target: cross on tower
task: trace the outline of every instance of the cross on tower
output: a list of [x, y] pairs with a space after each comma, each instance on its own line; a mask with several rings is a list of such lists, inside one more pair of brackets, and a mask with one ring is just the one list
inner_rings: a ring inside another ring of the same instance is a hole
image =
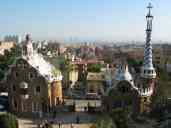
[[149, 9], [149, 15], [148, 13], [149, 17], [151, 14], [151, 10], [153, 7], [151, 3], [148, 3], [150, 4], [146, 7]]

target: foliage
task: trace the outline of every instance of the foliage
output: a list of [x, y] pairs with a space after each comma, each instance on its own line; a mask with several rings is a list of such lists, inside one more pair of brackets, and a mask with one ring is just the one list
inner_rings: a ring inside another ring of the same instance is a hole
[[52, 70], [52, 74], [56, 77], [60, 75], [60, 71], [58, 69], [54, 68]]
[[13, 49], [12, 47], [10, 51], [6, 50], [4, 51], [4, 55], [0, 55], [0, 80], [3, 78], [4, 74], [9, 68], [10, 65], [15, 61], [16, 57], [20, 56], [21, 54], [21, 48], [20, 47], [16, 45]]
[[88, 72], [100, 72], [101, 70], [101, 65], [99, 64], [89, 64], [88, 66], [88, 70], [87, 68]]
[[155, 84], [155, 89], [154, 94], [151, 99], [152, 99], [152, 103], [151, 106], [152, 110], [151, 115], [155, 117], [156, 118], [162, 118], [165, 114], [163, 113], [163, 109], [164, 109], [166, 104], [167, 98], [168, 97], [170, 96], [170, 83], [168, 79], [169, 79], [167, 75], [167, 73], [160, 69], [157, 70], [159, 71], [155, 71], [159, 73], [159, 79], [157, 79], [157, 82]]
[[65, 58], [62, 56], [54, 56], [52, 57], [44, 56], [45, 60], [46, 60], [51, 63], [51, 64], [55, 66], [56, 69], [57, 67], [57, 69], [62, 67], [59, 66], [64, 65]]
[[164, 122], [160, 123], [160, 128], [170, 128], [171, 126], [171, 120], [169, 119], [165, 120]]
[[4, 76], [4, 74], [2, 70], [0, 68], [0, 81]]
[[116, 125], [115, 125], [110, 117], [106, 115], [104, 115], [96, 121], [97, 122], [90, 127], [92, 128], [116, 128]]
[[126, 93], [121, 92], [116, 89], [111, 89], [108, 93], [108, 94], [113, 100], [114, 101], [118, 103], [122, 103], [122, 106], [126, 106], [124, 107], [127, 108], [130, 106], [127, 106], [132, 104], [132, 96], [130, 92], [124, 92]]
[[81, 49], [79, 48], [77, 48], [75, 49], [76, 55], [80, 55], [79, 54], [81, 51]]
[[155, 95], [152, 96], [152, 103], [156, 104], [157, 103], [161, 103], [163, 99], [166, 99], [166, 96], [164, 92], [163, 87], [159, 81], [155, 86], [156, 86], [155, 89], [155, 93], [156, 91]]
[[111, 114], [110, 115], [112, 119], [115, 123], [117, 127], [118, 128], [128, 128], [128, 122], [127, 115], [126, 111], [120, 108], [113, 110]]
[[18, 122], [15, 116], [14, 116], [10, 114], [3, 114], [1, 115], [0, 116], [0, 124], [1, 128], [18, 128]]
[[135, 67], [133, 68], [137, 71], [135, 72], [140, 72], [140, 68], [143, 64], [143, 61], [142, 60], [138, 60], [130, 58], [128, 60], [127, 58], [128, 65], [132, 67]]
[[109, 114], [103, 113], [103, 115], [99, 116], [99, 119], [97, 119], [96, 123], [91, 126], [90, 128], [128, 128], [128, 112], [125, 110], [121, 108], [116, 108], [118, 109], [115, 109], [110, 113]]
[[142, 62], [144, 61], [140, 60], [130, 58], [128, 59], [127, 60], [129, 64], [130, 65], [134, 67], [139, 66], [140, 66], [144, 63]]
[[67, 59], [64, 59], [60, 65], [60, 68], [64, 77], [65, 85], [67, 87], [69, 87], [70, 83], [69, 76], [70, 70], [71, 72], [74, 68], [74, 65], [70, 63], [71, 62]]
[[160, 68], [159, 67], [157, 72], [159, 73], [159, 77], [160, 81], [167, 81], [171, 80], [171, 79], [168, 72], [165, 70]]
[[61, 57], [61, 60], [59, 64], [60, 65], [60, 69], [63, 71], [69, 72], [74, 69], [74, 67], [70, 62], [68, 59], [63, 59], [65, 58], [62, 59]]

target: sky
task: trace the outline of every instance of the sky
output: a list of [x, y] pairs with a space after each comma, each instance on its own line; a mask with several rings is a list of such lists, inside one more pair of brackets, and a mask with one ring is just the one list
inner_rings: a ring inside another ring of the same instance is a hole
[[0, 0], [0, 35], [1, 39], [4, 35], [13, 34], [24, 35], [27, 33], [31, 34], [32, 38], [37, 39], [82, 39], [105, 40], [115, 40], [119, 41], [126, 40], [145, 40], [145, 34], [146, 20], [145, 18], [147, 11], [146, 7], [150, 1], [154, 7], [153, 10], [154, 19], [153, 22], [153, 35], [152, 33], [153, 40], [171, 41], [171, 0]]

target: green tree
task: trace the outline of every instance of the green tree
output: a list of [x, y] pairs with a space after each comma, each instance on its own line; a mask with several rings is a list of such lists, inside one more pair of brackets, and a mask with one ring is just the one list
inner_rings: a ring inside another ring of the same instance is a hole
[[167, 99], [167, 94], [165, 92], [166, 87], [165, 87], [167, 83], [164, 82], [164, 83], [160, 81], [158, 81], [158, 83], [157, 81], [155, 85], [155, 89], [154, 93], [155, 92], [153, 96], [151, 98], [151, 103], [152, 101], [151, 106], [150, 108], [152, 109], [151, 113], [151, 117], [152, 116], [156, 118], [164, 118], [162, 117], [166, 115], [165, 114], [162, 109], [165, 107]]
[[98, 119], [94, 125], [92, 125], [92, 128], [116, 128], [116, 125], [115, 124], [109, 116], [105, 115], [102, 116], [102, 117]]
[[168, 72], [164, 69], [158, 68], [158, 73], [160, 82], [161, 81], [165, 81], [163, 82], [167, 81], [170, 81], [171, 79]]
[[10, 65], [13, 64], [14, 60], [15, 62], [16, 57], [20, 56], [21, 54], [21, 48], [17, 45], [15, 46], [13, 47], [15, 48], [11, 48], [10, 51], [6, 50], [4, 51], [4, 55], [2, 56], [1, 54], [0, 59], [0, 80], [3, 78], [4, 74], [9, 68]]
[[0, 81], [4, 76], [4, 74], [2, 70], [0, 68]]
[[140, 68], [143, 64], [143, 61], [142, 60], [138, 60], [130, 58], [128, 60], [127, 58], [128, 65], [132, 67], [135, 67], [133, 68], [137, 71], [135, 72], [140, 72]]
[[60, 64], [60, 68], [62, 71], [65, 77], [65, 83], [67, 88], [68, 88], [70, 84], [69, 77], [69, 73], [74, 69], [74, 65], [70, 63], [71, 62], [67, 59], [66, 58], [63, 62], [63, 63]]
[[113, 123], [114, 121], [117, 127], [118, 128], [128, 128], [128, 120], [126, 111], [120, 108], [113, 110], [111, 114], [110, 115], [113, 121]]
[[0, 127], [3, 128], [18, 128], [18, 123], [17, 119], [14, 115], [8, 114], [1, 114], [0, 117]]
[[89, 64], [87, 68], [88, 72], [100, 72], [101, 70], [101, 65], [99, 64]]

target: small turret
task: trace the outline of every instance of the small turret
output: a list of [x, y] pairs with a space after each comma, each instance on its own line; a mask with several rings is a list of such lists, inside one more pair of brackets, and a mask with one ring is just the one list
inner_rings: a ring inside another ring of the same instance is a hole
[[22, 50], [22, 56], [25, 56], [29, 58], [29, 57], [33, 56], [34, 52], [32, 42], [29, 34], [27, 34], [25, 38], [25, 42], [23, 43]]

